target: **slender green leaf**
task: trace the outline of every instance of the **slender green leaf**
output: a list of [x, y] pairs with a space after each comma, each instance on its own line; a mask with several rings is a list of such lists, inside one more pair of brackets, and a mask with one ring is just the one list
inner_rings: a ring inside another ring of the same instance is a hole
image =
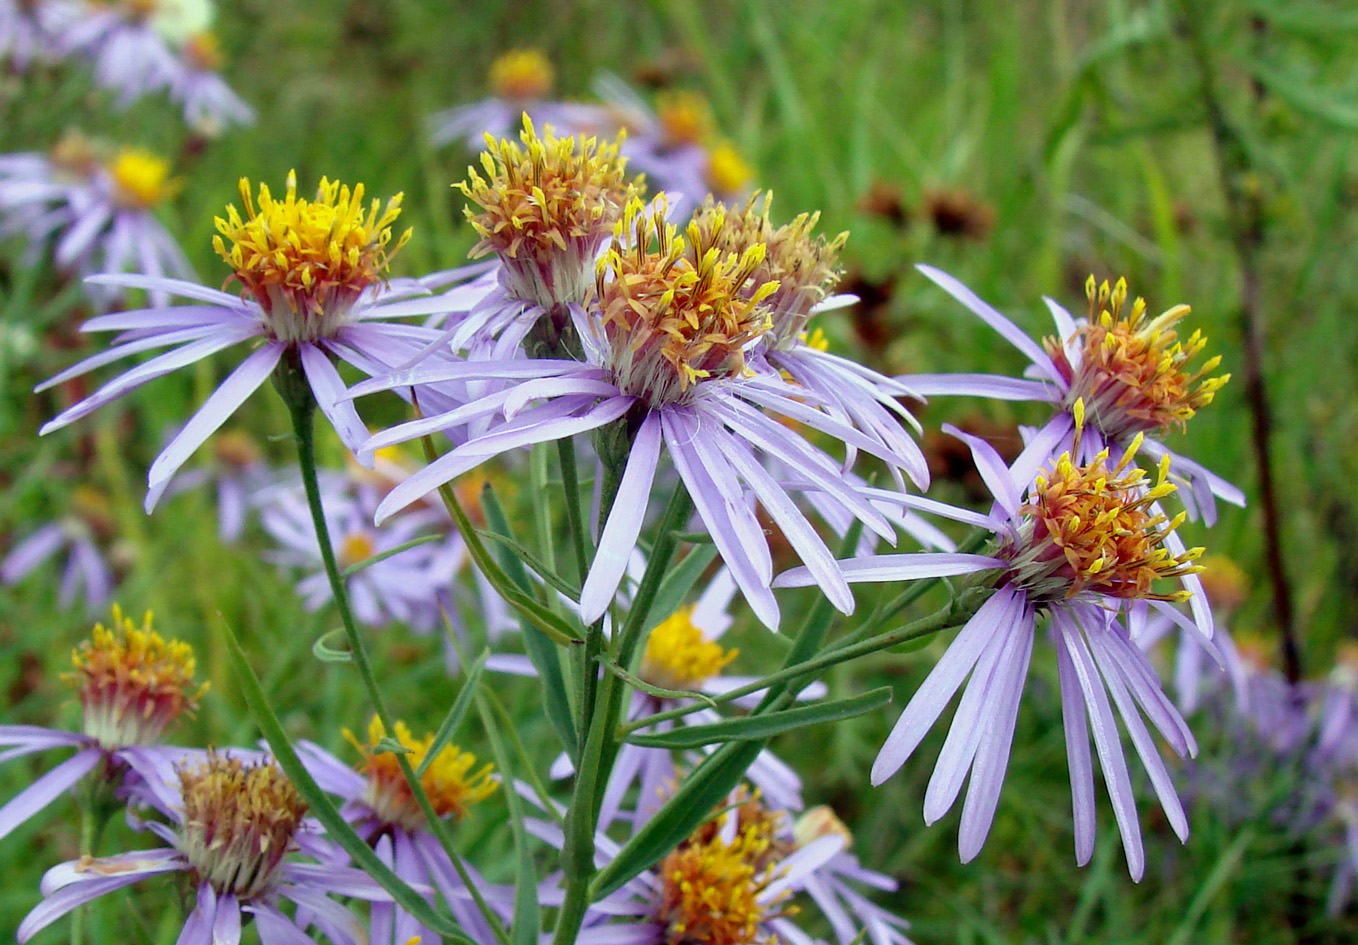
[[1358, 131], [1358, 104], [1352, 98], [1344, 98], [1317, 86], [1298, 76], [1290, 74], [1282, 69], [1254, 60], [1249, 60], [1242, 64], [1264, 86], [1304, 114], [1340, 129], [1348, 131]]
[[417, 778], [422, 776], [439, 752], [450, 742], [464, 719], [480, 680], [482, 672], [489, 654], [489, 650], [483, 650], [466, 672], [463, 684], [448, 713], [436, 733], [433, 741], [416, 771]]
[[420, 894], [402, 880], [380, 860], [373, 850], [352, 828], [303, 765], [271, 707], [255, 673], [231, 628], [223, 620], [228, 660], [248, 706], [277, 763], [306, 801], [312, 813], [326, 829], [328, 837], [338, 843], [362, 869], [392, 895], [394, 901], [424, 925], [467, 945], [475, 945], [451, 919], [435, 911]]
[[[546, 564], [525, 546], [512, 537], [489, 529], [483, 529], [478, 532], [482, 537], [490, 539], [514, 556], [522, 564], [528, 567], [548, 584], [564, 594], [573, 601], [579, 603], [580, 589], [562, 576], [549, 568]], [[512, 572], [506, 562], [506, 570]]]
[[313, 643], [312, 650], [313, 656], [322, 662], [335, 663], [352, 662], [352, 654], [347, 648], [341, 649], [331, 645], [331, 640], [337, 636], [347, 640], [346, 632], [343, 627], [330, 630], [321, 636]]
[[859, 695], [775, 712], [693, 726], [682, 726], [665, 732], [645, 734], [634, 733], [627, 738], [630, 743], [646, 747], [677, 749], [695, 748], [710, 744], [756, 738], [766, 739], [775, 735], [816, 724], [852, 718], [887, 705], [892, 699], [892, 687], [882, 687]]
[[349, 577], [381, 561], [421, 545], [441, 540], [442, 536], [432, 534], [420, 536], [375, 554], [344, 569], [340, 574], [344, 577]]
[[625, 670], [614, 661], [601, 657], [598, 662], [609, 672], [626, 682], [629, 686], [659, 699], [670, 699], [695, 700], [709, 708], [716, 709], [718, 705], [713, 698], [702, 692], [694, 690], [673, 690], [653, 685], [636, 675]]

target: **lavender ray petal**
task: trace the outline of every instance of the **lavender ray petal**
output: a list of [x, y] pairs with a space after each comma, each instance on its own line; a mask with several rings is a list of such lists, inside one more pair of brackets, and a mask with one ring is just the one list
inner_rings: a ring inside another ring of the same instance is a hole
[[315, 945], [314, 940], [300, 929], [282, 913], [273, 907], [262, 903], [253, 903], [245, 908], [253, 914], [262, 945]]
[[149, 276], [142, 274], [120, 273], [90, 275], [84, 280], [91, 284], [143, 289], [151, 291], [162, 291], [178, 296], [238, 310], [247, 303], [237, 296], [181, 279]]
[[11, 584], [20, 580], [39, 565], [57, 552], [65, 541], [65, 533], [59, 521], [38, 528], [34, 533], [18, 543], [0, 565], [0, 582]]
[[1060, 378], [1054, 364], [1044, 350], [1010, 320], [981, 299], [970, 289], [953, 277], [931, 266], [919, 264], [916, 268], [950, 294], [994, 329], [1029, 359], [1052, 380]]
[[207, 326], [186, 328], [133, 338], [115, 344], [108, 349], [85, 358], [34, 387], [34, 392], [39, 393], [52, 388], [73, 378], [78, 377], [106, 364], [120, 360], [129, 355], [155, 349], [199, 340], [217, 335], [221, 329], [216, 324]]
[[1085, 866], [1092, 856], [1095, 842], [1095, 805], [1093, 769], [1084, 699], [1068, 647], [1065, 628], [1057, 626], [1054, 633], [1056, 644], [1062, 713], [1072, 795], [1075, 849], [1078, 866]]
[[23, 945], [34, 935], [74, 909], [105, 894], [131, 884], [141, 879], [141, 873], [123, 876], [103, 877], [65, 887], [54, 892], [32, 909], [19, 925], [16, 934], [17, 941]]
[[0, 809], [0, 838], [4, 837], [58, 797], [63, 792], [75, 784], [95, 767], [104, 755], [99, 748], [85, 748], [40, 777], [14, 797]]
[[298, 348], [302, 367], [318, 407], [334, 428], [342, 443], [362, 460], [361, 448], [369, 436], [369, 431], [359, 416], [351, 400], [338, 400], [345, 392], [345, 387], [337, 371], [325, 353], [316, 344], [300, 344]]
[[1058, 402], [1062, 393], [1049, 382], [979, 373], [900, 375], [895, 378], [910, 388], [912, 392], [923, 397], [956, 395], [967, 396], [978, 396], [1009, 401], [1033, 401]]
[[[922, 552], [902, 554], [875, 555], [839, 561], [839, 567], [845, 579], [850, 583], [902, 581], [933, 577], [953, 576], [1006, 567], [1006, 563], [1001, 559], [982, 555], [940, 552]], [[811, 586], [816, 583], [808, 568], [801, 567], [782, 572], [771, 584], [776, 588]]]
[[239, 945], [241, 938], [241, 924], [240, 907], [234, 894], [226, 893], [219, 898], [216, 913], [212, 927], [211, 939], [212, 945]]
[[950, 424], [943, 424], [942, 430], [962, 440], [970, 447], [978, 471], [1001, 508], [1012, 518], [1016, 516], [1021, 500], [1021, 489], [1027, 483], [1019, 483], [993, 447], [983, 439], [964, 432]]
[[1010, 468], [1011, 479], [1021, 488], [1027, 488], [1035, 479], [1040, 469], [1057, 457], [1071, 437], [1074, 427], [1073, 417], [1067, 412], [1063, 411], [1054, 415], [1034, 436]]

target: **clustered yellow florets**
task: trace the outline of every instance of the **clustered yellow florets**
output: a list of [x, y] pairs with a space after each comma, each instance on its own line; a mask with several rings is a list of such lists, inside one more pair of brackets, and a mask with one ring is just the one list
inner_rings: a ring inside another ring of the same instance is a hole
[[[408, 829], [418, 829], [427, 822], [394, 753], [375, 750], [387, 733], [379, 718], [374, 717], [369, 724], [366, 743], [360, 742], [347, 728], [343, 734], [364, 756], [356, 768], [367, 777], [367, 785], [364, 800], [386, 823]], [[494, 766], [486, 764], [475, 770], [476, 757], [453, 745], [444, 745], [434, 756], [418, 780], [439, 817], [463, 818], [471, 806], [490, 796], [499, 786], [492, 776]], [[417, 741], [404, 723], [396, 722], [395, 740], [407, 750], [406, 757], [414, 770], [425, 763], [435, 739], [432, 733]]]
[[549, 127], [541, 138], [526, 114], [520, 144], [486, 135], [487, 149], [480, 158], [486, 177], [469, 167], [468, 180], [455, 186], [481, 210], [466, 207], [466, 216], [481, 238], [470, 253], [474, 257], [493, 250], [501, 259], [515, 295], [548, 308], [556, 302], [582, 304], [588, 291], [596, 251], [613, 228], [633, 189], [625, 180], [626, 159], [620, 156], [617, 143], [601, 143], [594, 137], [554, 137]]
[[661, 196], [655, 213], [647, 213], [641, 200], [631, 200], [616, 228], [612, 244], [597, 265], [596, 289], [616, 380], [622, 390], [652, 404], [683, 400], [698, 380], [739, 376], [745, 371], [744, 348], [771, 328], [765, 300], [779, 288], [775, 281], [744, 288], [766, 255], [763, 243], [749, 246], [736, 253], [721, 248], [725, 220], [720, 214], [710, 219], [704, 230], [690, 223], [687, 243], [664, 218], [666, 204]]
[[516, 49], [504, 53], [493, 62], [490, 71], [491, 86], [497, 97], [513, 101], [532, 101], [544, 97], [552, 88], [554, 77], [553, 69], [548, 59], [539, 49]]
[[1165, 540], [1185, 520], [1182, 511], [1172, 521], [1155, 509], [1159, 500], [1176, 490], [1168, 480], [1168, 456], [1161, 462], [1155, 485], [1148, 484], [1144, 471], [1130, 463], [1141, 442], [1139, 436], [1114, 468], [1107, 467], [1108, 450], [1101, 452], [1091, 464], [1076, 466], [1068, 453], [1062, 455], [1051, 470], [1039, 475], [1032, 495], [1019, 512], [1025, 517], [1019, 542], [1001, 552], [1010, 562], [1009, 580], [1024, 588], [1031, 601], [1070, 599], [1085, 593], [1124, 599], [1187, 600], [1188, 590], [1161, 592], [1154, 587], [1158, 580], [1179, 577], [1202, 570], [1193, 562], [1204, 553], [1200, 547], [1175, 555], [1165, 547]]
[[1097, 285], [1092, 275], [1085, 286], [1089, 302], [1088, 323], [1077, 330], [1079, 349], [1078, 365], [1073, 365], [1064, 348], [1072, 339], [1045, 338], [1044, 346], [1068, 384], [1067, 407], [1082, 399], [1092, 423], [1114, 439], [1140, 432], [1151, 434], [1182, 427], [1229, 379], [1230, 375], [1206, 376], [1220, 365], [1220, 357], [1210, 358], [1190, 375], [1186, 365], [1203, 351], [1207, 340], [1196, 330], [1186, 343], [1180, 343], [1173, 326], [1190, 313], [1189, 305], [1176, 305], [1155, 318], [1147, 318], [1145, 301], [1138, 297], [1124, 314], [1128, 288], [1124, 279], [1111, 288], [1106, 281]]
[[694, 213], [693, 224], [726, 252], [740, 253], [750, 246], [762, 244], [767, 248], [764, 257], [753, 273], [745, 291], [768, 282], [776, 282], [779, 288], [766, 299], [772, 325], [768, 343], [774, 348], [791, 348], [800, 341], [813, 307], [829, 295], [842, 273], [837, 265], [839, 254], [849, 235], [844, 231], [832, 239], [812, 235], [819, 220], [819, 213], [802, 213], [783, 226], [775, 227], [770, 218], [772, 194], [768, 192], [752, 196], [741, 211], [709, 199]]
[[[662, 885], [657, 918], [664, 926], [664, 941], [669, 945], [746, 945], [757, 940], [760, 922], [794, 911], [775, 908], [790, 894], [786, 893], [759, 901], [765, 889], [779, 874], [779, 848], [775, 836], [776, 820], [768, 816], [744, 817], [747, 804], [701, 827], [692, 837], [664, 859], [658, 869]], [[732, 838], [726, 840], [722, 826], [725, 818], [737, 816], [739, 825]]]
[[114, 185], [115, 199], [120, 206], [138, 209], [147, 209], [157, 205], [175, 194], [182, 185], [182, 178], [170, 178], [170, 166], [166, 160], [146, 149], [125, 147], [120, 149], [106, 167]]
[[693, 607], [685, 607], [676, 612], [656, 626], [648, 637], [640, 670], [641, 677], [651, 684], [662, 688], [676, 690], [697, 688], [710, 677], [719, 673], [738, 656], [738, 650], [725, 650], [716, 642], [707, 638], [692, 621]]
[[219, 895], [231, 894], [244, 901], [266, 892], [272, 884], [281, 859], [293, 846], [293, 838], [308, 808], [295, 788], [271, 761], [252, 764], [211, 751], [200, 766], [179, 769], [183, 805], [179, 847], [200, 881], [209, 883]]
[[399, 217], [402, 194], [392, 197], [384, 210], [380, 201], [374, 199], [365, 214], [363, 185], [353, 188], [322, 178], [314, 201], [296, 198], [296, 172], [289, 172], [285, 199], [275, 200], [265, 184], [259, 186], [258, 208], [246, 178], [239, 181], [245, 216], [229, 205], [226, 218], [215, 218], [214, 250], [235, 270], [235, 276], [264, 309], [269, 332], [275, 340], [291, 343], [333, 337], [362, 291], [384, 278], [390, 258], [409, 240], [409, 229], [393, 242], [391, 224]]
[[113, 605], [111, 627], [95, 625], [91, 638], [72, 651], [73, 670], [62, 678], [77, 690], [83, 711], [84, 732], [107, 749], [157, 742], [167, 727], [183, 713], [192, 713], [208, 684], [194, 685], [195, 661], [191, 646], [176, 640], [166, 641], [151, 628], [152, 614], [147, 612], [140, 628], [124, 617], [118, 605]]

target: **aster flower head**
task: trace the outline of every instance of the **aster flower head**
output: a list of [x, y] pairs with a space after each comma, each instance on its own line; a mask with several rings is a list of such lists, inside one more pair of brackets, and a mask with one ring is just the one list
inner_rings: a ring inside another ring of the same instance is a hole
[[716, 641], [708, 638], [695, 623], [693, 617], [695, 608], [690, 606], [680, 609], [653, 628], [648, 636], [639, 672], [641, 678], [657, 687], [674, 690], [699, 689], [709, 678], [718, 674], [740, 654], [737, 649], [726, 650]]
[[597, 123], [589, 119], [595, 109], [591, 106], [575, 105], [547, 100], [555, 81], [554, 69], [548, 57], [539, 49], [522, 48], [506, 51], [493, 61], [487, 75], [491, 95], [484, 100], [447, 109], [429, 116], [428, 124], [431, 143], [438, 145], [461, 139], [470, 151], [478, 149], [485, 134], [499, 138], [513, 133], [523, 114], [527, 113], [539, 124], [546, 122], [560, 128], [580, 128]]
[[765, 258], [766, 248], [757, 242], [736, 253], [721, 247], [726, 219], [716, 212], [703, 230], [691, 223], [685, 241], [665, 219], [665, 203], [662, 194], [657, 213], [647, 213], [639, 198], [628, 203], [611, 245], [597, 265], [596, 292], [613, 375], [622, 391], [651, 405], [683, 402], [694, 395], [696, 381], [736, 378], [746, 374], [744, 350], [772, 326], [764, 301], [778, 289], [778, 282], [764, 281], [747, 294], [742, 289]]
[[384, 278], [390, 259], [410, 238], [409, 228], [393, 241], [391, 226], [400, 214], [402, 194], [394, 195], [384, 209], [380, 200], [373, 200], [365, 214], [363, 184], [353, 187], [322, 177], [315, 200], [298, 199], [296, 173], [288, 174], [284, 199], [274, 200], [267, 185], [260, 183], [257, 208], [247, 178], [239, 182], [245, 217], [231, 204], [225, 218], [214, 218], [218, 234], [213, 239], [214, 250], [234, 269], [234, 277], [264, 311], [266, 337], [286, 343], [309, 342], [335, 338], [361, 295]]
[[[1163, 460], [1153, 485], [1133, 462], [1139, 438], [1110, 467], [1107, 449], [1088, 463], [1077, 463], [1069, 452], [1051, 461], [1023, 501], [1025, 477], [1019, 478], [984, 440], [950, 430], [970, 445], [981, 475], [996, 498], [994, 510], [985, 516], [902, 496], [900, 501], [988, 529], [996, 536], [989, 555], [925, 554], [864, 557], [840, 563], [848, 581], [880, 581], [969, 574], [985, 598], [907, 705], [872, 766], [872, 783], [881, 784], [904, 764], [965, 681], [965, 689], [924, 799], [925, 820], [931, 824], [953, 806], [970, 772], [959, 837], [959, 851], [964, 862], [977, 856], [990, 829], [1007, 765], [1020, 698], [1041, 616], [1046, 618], [1056, 647], [1073, 799], [1077, 858], [1083, 865], [1092, 854], [1095, 832], [1090, 728], [1093, 734], [1133, 878], [1141, 877], [1145, 862], [1130, 781], [1113, 708], [1121, 717], [1173, 829], [1184, 840], [1188, 823], [1143, 713], [1178, 755], [1195, 754], [1197, 745], [1177, 709], [1162, 692], [1153, 667], [1131, 640], [1128, 624], [1141, 624], [1153, 610], [1192, 628], [1210, 645], [1212, 621], [1204, 603], [1196, 603], [1193, 621], [1174, 608], [1195, 585], [1201, 549], [1184, 549], [1174, 533], [1183, 516], [1166, 519], [1157, 503], [1174, 489]], [[779, 576], [776, 587], [811, 583], [803, 568]], [[1076, 454], [1084, 410], [1076, 403]], [[1166, 580], [1182, 582], [1181, 590], [1165, 590]]]
[[77, 691], [83, 712], [85, 734], [107, 750], [158, 742], [165, 729], [182, 715], [193, 713], [208, 683], [194, 686], [195, 659], [188, 643], [165, 639], [152, 629], [152, 615], [148, 610], [139, 628], [114, 604], [111, 629], [97, 623], [90, 638], [74, 650], [72, 657], [73, 670], [62, 678]]
[[[331, 359], [338, 357], [371, 374], [384, 372], [422, 352], [438, 335], [432, 330], [384, 321], [441, 310], [442, 304], [415, 280], [386, 280], [387, 260], [405, 243], [410, 231], [394, 238], [391, 227], [399, 212], [399, 195], [383, 206], [379, 200], [364, 208], [363, 189], [322, 179], [315, 201], [297, 198], [295, 175], [290, 173], [285, 198], [277, 200], [261, 185], [257, 204], [245, 179], [241, 182], [244, 216], [233, 206], [218, 220], [214, 246], [245, 290], [237, 296], [182, 280], [154, 276], [105, 274], [89, 278], [92, 285], [145, 289], [153, 305], [87, 320], [82, 331], [119, 331], [113, 349], [93, 355], [38, 386], [39, 392], [131, 354], [174, 346], [109, 382], [44, 425], [41, 434], [61, 428], [148, 381], [239, 343], [261, 340], [155, 459], [148, 476], [147, 510], [153, 508], [184, 461], [284, 362], [297, 375], [300, 394], [307, 390], [347, 446], [357, 450], [369, 433], [350, 403], [338, 400], [344, 386]], [[173, 305], [158, 300], [162, 296], [182, 296], [195, 304]]]
[[1246, 500], [1241, 490], [1199, 464], [1165, 447], [1157, 437], [1182, 427], [1227, 381], [1230, 375], [1210, 376], [1221, 360], [1213, 356], [1196, 369], [1189, 365], [1203, 350], [1206, 342], [1198, 331], [1181, 343], [1175, 327], [1190, 311], [1180, 304], [1151, 319], [1141, 298], [1128, 305], [1125, 281], [1112, 285], [1088, 280], [1089, 318], [1080, 322], [1053, 299], [1046, 299], [1058, 332], [1040, 345], [956, 279], [932, 267], [920, 266], [919, 270], [999, 332], [1032, 363], [1023, 379], [981, 374], [908, 375], [897, 379], [921, 396], [959, 394], [1049, 402], [1057, 411], [1028, 441], [1028, 446], [1013, 466], [1016, 479], [1029, 480], [1048, 457], [1072, 449], [1075, 437], [1074, 405], [1080, 401], [1088, 414], [1082, 449], [1073, 459], [1085, 463], [1107, 445], [1115, 460], [1139, 433], [1145, 436], [1141, 453], [1153, 461], [1169, 455], [1171, 477], [1187, 487], [1178, 493], [1191, 517], [1200, 515], [1209, 526], [1215, 521], [1217, 497], [1242, 507]]
[[[487, 763], [477, 768], [475, 756], [451, 744], [445, 744], [430, 758], [435, 734], [429, 733], [417, 740], [404, 722], [396, 721], [393, 737], [406, 751], [407, 758], [415, 770], [428, 763], [419, 781], [438, 816], [459, 820], [466, 815], [470, 807], [492, 795], [499, 786], [492, 776], [493, 766]], [[415, 798], [395, 755], [380, 746], [387, 734], [380, 719], [375, 716], [369, 723], [366, 741], [361, 741], [346, 729], [344, 736], [364, 756], [357, 768], [367, 781], [362, 800], [372, 809], [375, 820], [408, 830], [425, 828], [426, 819]]]
[[62, 608], [69, 608], [83, 589], [85, 610], [92, 615], [102, 608], [112, 595], [116, 582], [116, 577], [108, 549], [115, 536], [115, 524], [110, 513], [110, 502], [106, 495], [86, 485], [79, 485], [70, 492], [71, 510], [58, 519], [42, 525], [15, 545], [0, 563], [0, 584], [15, 585], [65, 551], [66, 557], [59, 584], [58, 601]]
[[519, 144], [487, 135], [481, 162], [486, 175], [484, 179], [474, 167], [468, 169], [468, 180], [457, 185], [464, 195], [481, 209], [466, 208], [466, 216], [481, 238], [471, 251], [474, 257], [493, 251], [500, 259], [504, 285], [512, 296], [549, 310], [555, 304], [583, 304], [589, 291], [597, 252], [612, 230], [633, 189], [625, 177], [626, 159], [619, 156], [618, 145], [589, 137], [556, 137], [549, 126], [540, 138], [526, 113]]
[[[46, 900], [34, 908], [18, 927], [18, 940], [21, 944], [68, 912], [89, 901], [152, 876], [182, 873], [196, 886], [196, 902], [187, 913], [178, 941], [182, 945], [209, 945], [221, 941], [238, 941], [243, 921], [253, 920], [264, 942], [296, 942], [312, 923], [336, 945], [362, 940], [361, 924], [347, 909], [327, 898], [333, 892], [381, 903], [391, 899], [378, 885], [359, 870], [333, 864], [341, 855], [306, 818], [306, 802], [271, 760], [237, 752], [181, 753], [178, 758], [132, 748], [127, 759], [137, 773], [136, 796], [169, 822], [147, 824], [166, 846], [100, 858], [86, 856], [51, 868], [41, 883]], [[300, 863], [291, 856], [300, 849], [318, 855], [322, 863]], [[294, 917], [278, 907], [284, 897], [299, 906]]]

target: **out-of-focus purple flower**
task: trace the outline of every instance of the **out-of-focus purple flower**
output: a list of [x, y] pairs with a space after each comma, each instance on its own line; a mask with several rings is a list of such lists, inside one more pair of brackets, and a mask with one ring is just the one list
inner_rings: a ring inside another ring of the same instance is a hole
[[550, 125], [569, 135], [591, 107], [547, 100], [554, 84], [554, 69], [544, 53], [536, 49], [515, 49], [502, 54], [492, 64], [489, 76], [492, 94], [485, 100], [447, 109], [429, 116], [427, 120], [430, 142], [437, 146], [460, 139], [471, 153], [481, 150], [486, 135], [499, 138], [512, 134], [525, 115], [539, 125]]
[[178, 50], [177, 67], [170, 78], [169, 93], [172, 100], [182, 104], [184, 122], [192, 129], [208, 137], [215, 137], [231, 126], [253, 124], [255, 117], [254, 110], [233, 91], [219, 73], [222, 57], [215, 34], [201, 32], [190, 36]]
[[65, 31], [85, 14], [87, 5], [83, 0], [0, 0], [0, 60], [20, 72], [25, 71], [31, 64], [56, 61], [63, 58], [65, 45], [62, 40]]
[[82, 361], [38, 386], [42, 390], [127, 356], [170, 346], [174, 348], [130, 369], [49, 421], [40, 433], [58, 430], [143, 384], [234, 345], [258, 343], [157, 457], [149, 470], [146, 508], [153, 508], [179, 467], [284, 362], [303, 373], [317, 404], [347, 446], [357, 449], [369, 434], [350, 402], [338, 400], [345, 388], [331, 358], [340, 358], [371, 374], [382, 374], [421, 351], [436, 334], [428, 329], [388, 322], [397, 318], [429, 314], [442, 304], [417, 281], [385, 282], [386, 263], [409, 236], [409, 230], [393, 243], [391, 226], [400, 211], [400, 194], [383, 209], [378, 201], [364, 211], [362, 185], [353, 189], [323, 178], [314, 201], [297, 198], [295, 174], [289, 174], [286, 198], [276, 201], [261, 184], [257, 209], [247, 180], [240, 182], [246, 218], [233, 207], [217, 223], [220, 234], [213, 244], [243, 286], [244, 297], [181, 280], [150, 276], [101, 275], [89, 280], [97, 285], [138, 288], [181, 296], [192, 304], [154, 306], [93, 318], [81, 326], [83, 331], [117, 331], [114, 347]]
[[107, 542], [113, 531], [106, 498], [88, 487], [79, 487], [72, 492], [72, 510], [60, 519], [42, 526], [14, 546], [0, 564], [0, 584], [14, 585], [66, 550], [66, 561], [61, 573], [58, 600], [62, 608], [70, 608], [82, 590], [87, 613], [92, 615], [103, 607], [111, 597], [115, 583], [114, 573], [101, 546]]
[[[1090, 727], [1112, 801], [1132, 877], [1139, 880], [1144, 870], [1144, 855], [1132, 787], [1113, 709], [1121, 717], [1173, 829], [1182, 840], [1188, 833], [1187, 819], [1142, 713], [1179, 756], [1196, 753], [1196, 743], [1179, 713], [1162, 691], [1152, 665], [1131, 641], [1127, 624], [1144, 621], [1148, 608], [1190, 624], [1172, 605], [1190, 591], [1160, 592], [1155, 583], [1190, 575], [1201, 549], [1176, 555], [1165, 550], [1177, 522], [1148, 510], [1172, 490], [1163, 461], [1158, 482], [1150, 487], [1141, 470], [1130, 466], [1137, 443], [1111, 468], [1104, 452], [1091, 464], [1075, 465], [1066, 453], [1041, 475], [1024, 501], [1028, 476], [1016, 476], [986, 442], [953, 429], [971, 448], [980, 473], [996, 499], [991, 514], [982, 515], [903, 495], [902, 504], [931, 510], [991, 531], [997, 537], [989, 555], [930, 553], [865, 557], [839, 563], [847, 580], [876, 582], [971, 574], [990, 592], [907, 705], [872, 766], [872, 783], [884, 782], [911, 756], [962, 684], [968, 681], [923, 801], [926, 823], [933, 823], [951, 808], [971, 772], [959, 833], [959, 852], [964, 863], [977, 856], [989, 832], [1008, 761], [1017, 713], [1040, 617], [1046, 615], [1056, 647], [1073, 799], [1077, 861], [1088, 863], [1095, 839], [1093, 766], [1089, 746]], [[779, 576], [774, 586], [805, 586], [815, 580], [804, 567]], [[1206, 639], [1213, 632], [1209, 613], [1196, 627]]]
[[[306, 803], [271, 760], [249, 761], [227, 753], [209, 752], [200, 760], [171, 761], [166, 757], [137, 752], [129, 759], [140, 777], [138, 799], [154, 808], [166, 821], [144, 824], [165, 845], [159, 848], [98, 858], [86, 857], [61, 864], [46, 872], [41, 887], [45, 898], [20, 924], [17, 935], [20, 944], [82, 904], [151, 876], [185, 872], [197, 887], [196, 902], [186, 917], [178, 939], [179, 945], [206, 945], [239, 941], [243, 922], [253, 920], [265, 945], [287, 945], [306, 938], [301, 934], [312, 925], [336, 945], [357, 945], [367, 937], [356, 916], [328, 896], [341, 895], [382, 903], [391, 899], [379, 885], [359, 870], [334, 864], [334, 852], [320, 863], [297, 862], [289, 855], [302, 846], [309, 852], [332, 847], [320, 835], [320, 827], [305, 820]], [[278, 908], [283, 898], [298, 906], [295, 918]]]
[[[378, 718], [373, 717], [364, 742], [345, 729], [345, 736], [364, 756], [356, 771], [316, 744], [303, 742], [298, 746], [304, 764], [323, 789], [345, 801], [340, 813], [403, 881], [417, 887], [432, 887], [440, 892], [459, 924], [476, 941], [491, 941], [493, 933], [427, 822], [393, 754], [377, 746], [388, 734]], [[427, 764], [419, 781], [437, 814], [452, 822], [460, 821], [474, 806], [489, 797], [498, 787], [489, 764], [477, 767], [475, 757], [453, 745], [445, 745], [430, 757], [434, 734], [416, 740], [406, 725], [397, 721], [394, 739], [407, 749], [407, 759], [416, 770]], [[373, 945], [404, 945], [416, 935], [433, 942], [433, 934], [400, 908], [383, 902], [373, 906]], [[480, 892], [488, 893], [491, 889], [470, 864], [465, 864]], [[507, 897], [486, 895], [488, 902]]]
[[74, 747], [77, 753], [43, 775], [0, 808], [0, 839], [8, 834], [94, 770], [102, 768], [101, 775], [108, 783], [121, 781], [128, 764], [126, 749], [157, 744], [166, 729], [183, 714], [192, 714], [205, 687], [194, 683], [195, 663], [191, 647], [176, 640], [166, 641], [151, 628], [151, 614], [147, 613], [139, 629], [114, 605], [111, 629], [96, 624], [90, 640], [73, 650], [73, 671], [62, 678], [76, 690], [82, 707], [83, 723], [80, 733], [22, 725], [0, 726], [0, 762], [55, 748]]
[[1075, 443], [1074, 404], [1082, 402], [1086, 411], [1081, 453], [1073, 458], [1084, 463], [1106, 447], [1115, 463], [1136, 436], [1144, 436], [1142, 451], [1155, 463], [1168, 456], [1172, 476], [1186, 487], [1179, 492], [1189, 514], [1213, 525], [1216, 517], [1215, 498], [1243, 507], [1246, 500], [1241, 490], [1199, 464], [1170, 450], [1155, 438], [1183, 425], [1229, 380], [1229, 375], [1208, 377], [1221, 360], [1214, 356], [1190, 374], [1188, 363], [1199, 354], [1206, 343], [1199, 332], [1181, 343], [1173, 327], [1190, 311], [1188, 305], [1178, 305], [1148, 320], [1144, 301], [1137, 298], [1126, 312], [1127, 290], [1123, 280], [1114, 287], [1088, 281], [1089, 317], [1078, 321], [1053, 299], [1045, 298], [1058, 332], [1040, 345], [955, 278], [924, 264], [919, 270], [993, 328], [1032, 362], [1024, 379], [982, 374], [907, 375], [898, 379], [920, 395], [974, 395], [1009, 400], [1034, 400], [1052, 403], [1057, 411], [1029, 442], [1013, 467], [1016, 480], [1031, 480], [1047, 457], [1073, 450]]
[[267, 463], [255, 442], [242, 430], [230, 430], [220, 434], [214, 439], [210, 463], [175, 477], [165, 495], [172, 496], [210, 484], [214, 487], [218, 511], [219, 536], [224, 543], [237, 541], [243, 532], [248, 515], [277, 482], [277, 473]]
[[[770, 628], [778, 627], [778, 607], [770, 588], [772, 561], [765, 532], [754, 513], [752, 500], [757, 498], [813, 572], [830, 600], [845, 613], [852, 609], [853, 598], [824, 543], [788, 493], [816, 489], [832, 497], [889, 542], [896, 536], [884, 518], [844, 481], [842, 466], [760, 408], [796, 421], [910, 472], [914, 462], [806, 402], [812, 394], [777, 377], [755, 375], [746, 369], [744, 352], [770, 325], [762, 300], [777, 287], [770, 284], [748, 297], [740, 292], [763, 256], [756, 246], [739, 256], [716, 249], [711, 236], [691, 227], [687, 244], [665, 220], [663, 198], [653, 214], [634, 200], [625, 212], [597, 277], [598, 304], [570, 313], [584, 360], [518, 358], [497, 362], [434, 360], [354, 387], [353, 396], [390, 388], [487, 380], [502, 386], [462, 407], [401, 425], [372, 438], [368, 451], [483, 417], [503, 416], [505, 421], [455, 448], [393, 489], [378, 508], [379, 520], [502, 452], [592, 431], [611, 462], [626, 466], [580, 598], [582, 617], [591, 622], [609, 608], [641, 529], [663, 446], [667, 449], [699, 516], [756, 615]], [[773, 479], [756, 454], [777, 458], [798, 482], [790, 487]]]

